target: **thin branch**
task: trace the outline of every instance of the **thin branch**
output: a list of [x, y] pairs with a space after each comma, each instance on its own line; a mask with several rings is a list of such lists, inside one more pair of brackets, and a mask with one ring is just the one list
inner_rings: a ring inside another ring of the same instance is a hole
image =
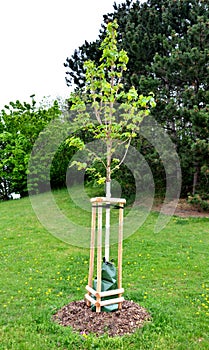
[[126, 150], [123, 157], [117, 166], [114, 167], [111, 171], [111, 173], [116, 169], [121, 166], [121, 165], [124, 161], [126, 157], [130, 146], [131, 140], [131, 138], [130, 138], [128, 143], [127, 146]]
[[87, 147], [86, 148], [91, 154], [92, 155], [96, 158], [94, 159], [98, 159], [103, 165], [106, 170], [107, 167], [105, 163], [100, 156], [97, 155], [97, 154]]

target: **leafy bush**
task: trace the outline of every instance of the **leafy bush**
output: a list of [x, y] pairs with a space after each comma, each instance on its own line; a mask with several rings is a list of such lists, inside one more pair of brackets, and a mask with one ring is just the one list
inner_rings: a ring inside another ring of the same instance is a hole
[[188, 202], [192, 204], [200, 211], [209, 211], [209, 203], [208, 198], [209, 196], [205, 195], [195, 194], [193, 196], [189, 195], [188, 198]]

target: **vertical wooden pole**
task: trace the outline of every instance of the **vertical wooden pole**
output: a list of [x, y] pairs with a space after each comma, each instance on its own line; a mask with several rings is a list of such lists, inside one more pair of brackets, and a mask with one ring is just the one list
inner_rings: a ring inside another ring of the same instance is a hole
[[[102, 203], [98, 203], [98, 225], [97, 244], [97, 292], [101, 292], [101, 284], [102, 270], [101, 272], [102, 264]], [[101, 307], [99, 304], [101, 300], [101, 297], [97, 295], [96, 300], [97, 300], [96, 311], [96, 312], [100, 312], [101, 311]]]
[[[95, 244], [95, 240], [96, 222], [96, 207], [95, 203], [92, 203], [92, 212], [91, 229], [91, 233], [90, 250], [90, 255], [89, 268], [88, 285], [88, 286], [92, 288], [92, 282], [94, 270], [94, 260]], [[87, 306], [89, 306], [90, 308], [91, 303], [87, 299]], [[87, 293], [90, 295], [90, 292]]]
[[[119, 223], [118, 240], [118, 287], [119, 289], [122, 288], [122, 251], [123, 233], [123, 203], [119, 203], [120, 208], [119, 209]], [[120, 311], [122, 307], [122, 303], [118, 303], [118, 308]], [[123, 295], [121, 294], [120, 293], [118, 297], [120, 297]]]

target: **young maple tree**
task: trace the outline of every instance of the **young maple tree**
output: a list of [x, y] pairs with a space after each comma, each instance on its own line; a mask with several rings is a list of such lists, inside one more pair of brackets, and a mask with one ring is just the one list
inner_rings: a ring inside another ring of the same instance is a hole
[[[100, 156], [89, 150], [89, 155], [91, 155], [95, 161], [100, 161], [104, 166], [107, 174], [103, 177], [97, 171], [98, 183], [106, 182], [106, 197], [111, 199], [111, 177], [114, 170], [118, 169], [125, 159], [132, 139], [136, 137], [142, 121], [144, 117], [149, 115], [151, 108], [156, 106], [152, 92], [147, 96], [138, 93], [134, 85], [126, 92], [124, 91], [123, 78], [123, 73], [127, 70], [128, 57], [126, 51], [117, 49], [117, 31], [118, 25], [116, 20], [107, 24], [106, 35], [100, 46], [102, 53], [99, 66], [94, 61], [88, 60], [84, 63], [85, 73], [85, 88], [81, 93], [75, 92], [71, 94], [69, 101], [71, 105], [70, 109], [73, 115], [72, 127], [76, 130], [81, 129], [90, 131], [93, 135], [95, 140], [100, 140], [104, 142], [106, 150], [104, 155]], [[71, 146], [75, 146], [79, 149], [87, 148], [81, 138], [72, 135], [66, 142]], [[106, 217], [106, 244], [108, 247], [109, 225], [109, 208], [107, 208]], [[124, 151], [120, 158], [115, 158], [116, 151], [122, 144]], [[75, 161], [72, 164], [76, 164], [80, 169], [88, 167], [87, 163]], [[109, 255], [107, 248], [106, 258], [108, 261]]]

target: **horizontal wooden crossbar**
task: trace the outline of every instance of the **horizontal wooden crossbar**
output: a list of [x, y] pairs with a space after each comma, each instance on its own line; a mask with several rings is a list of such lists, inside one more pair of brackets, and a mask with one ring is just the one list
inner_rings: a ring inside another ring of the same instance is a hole
[[121, 298], [117, 298], [101, 301], [100, 300], [99, 306], [105, 306], [114, 304], [121, 303], [124, 301], [124, 297], [119, 297]]
[[92, 288], [87, 285], [86, 288], [87, 291], [91, 293], [91, 294], [95, 296], [104, 297], [116, 295], [124, 293], [124, 288], [117, 289], [113, 290], [98, 292]]
[[92, 288], [91, 287], [87, 285], [86, 288], [86, 290], [90, 293], [95, 296], [97, 292]]
[[114, 198], [110, 197], [112, 198], [102, 197], [94, 197], [96, 198], [92, 198], [90, 199], [91, 203], [112, 203], [110, 204], [119, 203], [124, 204], [126, 203], [126, 199], [120, 198]]
[[85, 299], [86, 299], [92, 303], [94, 306], [96, 302], [97, 301], [90, 296], [91, 295], [85, 294]]
[[125, 300], [124, 299], [123, 297], [115, 298], [107, 300], [102, 301], [98, 301], [94, 299], [90, 296], [87, 294], [85, 294], [85, 299], [86, 299], [92, 303], [93, 305], [98, 306], [100, 307], [114, 304], [121, 303]]

